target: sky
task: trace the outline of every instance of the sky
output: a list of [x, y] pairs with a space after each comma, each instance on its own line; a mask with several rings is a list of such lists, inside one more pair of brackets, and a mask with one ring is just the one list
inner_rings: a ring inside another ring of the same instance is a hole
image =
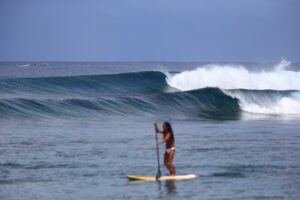
[[294, 0], [0, 0], [0, 61], [178, 61], [209, 62], [213, 61], [236, 62], [276, 62], [283, 58], [295, 62], [300, 62], [300, 0]]

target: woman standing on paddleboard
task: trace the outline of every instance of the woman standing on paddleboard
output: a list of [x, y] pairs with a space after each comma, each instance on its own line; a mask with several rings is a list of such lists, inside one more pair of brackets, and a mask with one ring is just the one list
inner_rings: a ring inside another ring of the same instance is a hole
[[155, 125], [156, 132], [163, 134], [163, 140], [159, 141], [157, 145], [161, 144], [166, 143], [166, 148], [164, 156], [164, 163], [166, 167], [169, 171], [170, 172], [170, 176], [176, 176], [176, 171], [173, 161], [175, 153], [175, 140], [173, 131], [170, 123], [168, 122], [164, 122], [163, 126], [163, 130], [158, 129], [156, 122]]

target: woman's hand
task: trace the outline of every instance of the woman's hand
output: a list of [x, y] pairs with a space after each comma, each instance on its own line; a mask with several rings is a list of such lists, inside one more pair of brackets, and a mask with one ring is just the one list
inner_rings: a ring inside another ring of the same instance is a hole
[[165, 140], [160, 140], [162, 141], [157, 142], [157, 146], [158, 145], [165, 143]]

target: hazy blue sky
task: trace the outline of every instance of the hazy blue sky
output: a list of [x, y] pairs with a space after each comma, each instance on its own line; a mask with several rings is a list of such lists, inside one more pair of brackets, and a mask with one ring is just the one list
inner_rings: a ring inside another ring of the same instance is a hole
[[265, 62], [272, 61], [279, 61], [282, 57], [292, 61], [300, 61], [300, 0], [0, 0], [0, 61], [18, 61], [22, 60], [41, 61], [261, 61]]

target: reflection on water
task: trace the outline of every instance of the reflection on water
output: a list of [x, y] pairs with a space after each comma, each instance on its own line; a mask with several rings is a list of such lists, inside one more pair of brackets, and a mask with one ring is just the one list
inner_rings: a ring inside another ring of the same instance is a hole
[[165, 184], [166, 192], [169, 194], [175, 194], [176, 192], [176, 188], [175, 181], [171, 181], [173, 180], [169, 181], [166, 181]]
[[[167, 195], [175, 195], [176, 193], [176, 188], [175, 181], [157, 181], [158, 185], [159, 196], [160, 198], [164, 198]], [[164, 188], [161, 187], [164, 185]]]

